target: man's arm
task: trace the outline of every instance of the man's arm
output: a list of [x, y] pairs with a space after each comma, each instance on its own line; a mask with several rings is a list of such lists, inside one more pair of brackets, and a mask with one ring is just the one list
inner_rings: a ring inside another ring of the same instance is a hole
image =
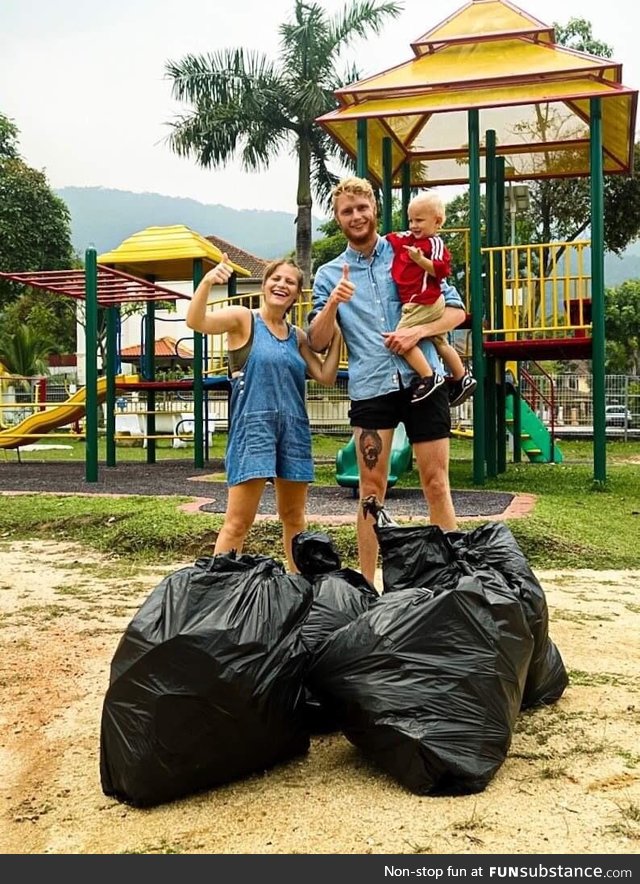
[[342, 275], [330, 294], [325, 304], [313, 317], [307, 331], [307, 337], [310, 348], [317, 352], [322, 352], [328, 347], [334, 335], [339, 305], [350, 300], [356, 287], [349, 279], [349, 267], [345, 263]]
[[458, 291], [444, 279], [441, 285], [442, 293], [445, 299], [445, 310], [441, 318], [433, 322], [406, 328], [384, 334], [385, 340], [385, 346], [398, 355], [402, 355], [415, 346], [424, 338], [447, 333], [462, 324], [466, 317], [466, 312]]
[[445, 310], [441, 318], [432, 322], [400, 329], [392, 332], [384, 333], [385, 344], [394, 354], [403, 355], [419, 343], [422, 339], [449, 332], [460, 325], [465, 320], [466, 312], [462, 307], [445, 306]]

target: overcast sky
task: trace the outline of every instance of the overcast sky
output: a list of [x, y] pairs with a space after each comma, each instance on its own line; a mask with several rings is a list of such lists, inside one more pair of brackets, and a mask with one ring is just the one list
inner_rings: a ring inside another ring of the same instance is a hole
[[[20, 152], [29, 165], [45, 171], [52, 186], [96, 186], [185, 197], [242, 209], [273, 209], [295, 213], [296, 163], [286, 154], [266, 172], [248, 174], [235, 163], [219, 170], [200, 170], [192, 160], [175, 157], [165, 142], [169, 123], [181, 108], [171, 99], [169, 82], [164, 78], [165, 61], [181, 59], [184, 55], [242, 46], [263, 52], [275, 61], [279, 44], [278, 25], [292, 16], [293, 0], [104, 0], [0, 0], [0, 110], [20, 128]], [[581, 16], [592, 23], [594, 36], [614, 47], [613, 59], [623, 65], [623, 84], [640, 89], [639, 11], [629, 0], [522, 0], [517, 5], [546, 24]], [[439, 3], [405, 0], [402, 14], [387, 26], [384, 35], [354, 44], [345, 58], [354, 62], [364, 76], [377, 73], [413, 57], [409, 43], [465, 5], [464, 0], [443, 0]], [[331, 13], [344, 8], [344, 0], [318, 0]]]

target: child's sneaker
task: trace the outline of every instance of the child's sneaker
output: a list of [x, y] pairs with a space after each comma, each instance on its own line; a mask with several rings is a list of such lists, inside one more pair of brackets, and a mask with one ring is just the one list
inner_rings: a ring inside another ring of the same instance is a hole
[[449, 386], [448, 392], [449, 396], [449, 403], [451, 407], [455, 407], [461, 404], [471, 396], [477, 387], [477, 381], [471, 374], [466, 372], [461, 379], [452, 382]]
[[422, 401], [432, 394], [437, 388], [444, 384], [444, 379], [442, 375], [436, 373], [422, 378], [414, 385], [411, 400], [412, 404]]

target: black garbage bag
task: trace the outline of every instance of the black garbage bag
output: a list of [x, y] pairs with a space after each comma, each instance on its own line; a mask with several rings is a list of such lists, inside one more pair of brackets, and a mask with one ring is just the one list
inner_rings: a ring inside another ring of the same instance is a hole
[[295, 535], [292, 540], [292, 556], [299, 571], [305, 576], [310, 578], [319, 575], [341, 569], [341, 560], [340, 555], [330, 536], [323, 532], [314, 532], [304, 531]]
[[561, 697], [568, 683], [568, 675], [559, 651], [549, 635], [548, 610], [545, 593], [508, 526], [501, 522], [488, 522], [469, 532], [444, 532], [436, 526], [399, 526], [391, 524], [388, 515], [380, 505], [370, 501], [367, 509], [377, 521], [375, 529], [379, 541], [383, 565], [383, 594], [411, 587], [442, 588], [456, 585], [461, 574], [473, 574], [480, 569], [493, 569], [500, 574], [522, 603], [534, 641], [534, 648], [523, 696], [523, 708], [555, 702]]
[[103, 792], [138, 807], [161, 803], [262, 770], [309, 750], [309, 737], [304, 718], [304, 672], [309, 658], [301, 639], [301, 628], [314, 596], [310, 583], [299, 575], [288, 575], [281, 564], [268, 557], [228, 554], [202, 559], [169, 575], [154, 589], [126, 629], [112, 660], [110, 684], [103, 704], [100, 740], [100, 773]]
[[440, 590], [416, 588], [383, 595], [376, 604], [327, 638], [314, 657], [307, 678], [314, 693], [335, 717], [348, 739], [390, 775], [416, 794], [448, 794], [476, 792], [484, 789], [507, 756], [534, 643], [521, 605], [499, 574], [490, 571], [459, 577], [455, 586]]
[[[313, 601], [302, 627], [302, 642], [311, 656], [328, 636], [354, 619], [378, 600], [379, 596], [374, 586], [359, 572], [349, 568], [342, 568], [340, 556], [330, 537], [322, 532], [301, 532], [292, 539], [292, 552], [295, 563], [301, 572], [311, 583], [313, 590]], [[337, 722], [306, 685], [305, 697], [307, 724], [310, 731], [315, 733], [332, 731], [338, 728]]]

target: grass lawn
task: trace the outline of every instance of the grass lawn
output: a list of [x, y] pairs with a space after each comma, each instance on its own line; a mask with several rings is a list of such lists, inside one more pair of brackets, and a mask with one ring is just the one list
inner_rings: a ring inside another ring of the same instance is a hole
[[[593, 484], [592, 443], [577, 440], [560, 443], [566, 460], [560, 465], [509, 463], [506, 473], [485, 481], [484, 489], [535, 494], [538, 500], [533, 513], [525, 518], [510, 520], [509, 525], [533, 567], [640, 568], [640, 442], [611, 441], [607, 445], [607, 481], [605, 489]], [[180, 556], [191, 557], [210, 551], [214, 533], [221, 525], [221, 516], [186, 515], [176, 510], [176, 500], [145, 498], [112, 499], [26, 495], [17, 497], [5, 496], [0, 511], [0, 534], [3, 539], [30, 537], [73, 539], [116, 555], [148, 559]], [[335, 452], [348, 441], [346, 436], [314, 436], [318, 484], [335, 484]], [[452, 439], [450, 476], [453, 489], [473, 489], [472, 472], [472, 444], [469, 440]], [[256, 524], [249, 537], [245, 551], [281, 555], [278, 525], [270, 522]], [[345, 565], [355, 566], [355, 532], [351, 526], [322, 527], [336, 539]], [[69, 450], [23, 452], [22, 462], [50, 460], [84, 460], [84, 443], [72, 442]], [[193, 449], [173, 449], [164, 441], [158, 448], [157, 459], [193, 457]], [[140, 448], [118, 446], [117, 460], [146, 460], [146, 452]], [[227, 434], [216, 434], [209, 456], [213, 459], [223, 457]], [[416, 470], [403, 475], [398, 486], [419, 487]], [[472, 530], [476, 522], [462, 522], [462, 530]], [[104, 441], [100, 442], [99, 459], [105, 460]], [[4, 452], [5, 460], [16, 458], [14, 452]]]

